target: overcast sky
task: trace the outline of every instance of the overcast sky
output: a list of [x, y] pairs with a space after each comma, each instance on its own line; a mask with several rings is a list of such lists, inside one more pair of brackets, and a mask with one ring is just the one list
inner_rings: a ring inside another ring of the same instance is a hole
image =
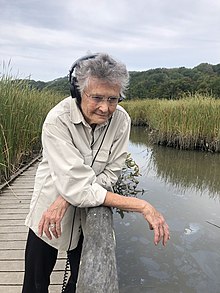
[[11, 59], [10, 71], [22, 78], [31, 76], [32, 79], [46, 81], [67, 75], [71, 64], [78, 58], [90, 52], [106, 52], [127, 65], [128, 70], [146, 70], [161, 67], [171, 68], [183, 66], [191, 68], [203, 62], [214, 64], [220, 63], [220, 0], [214, 0], [93, 0], [0, 0], [0, 59], [1, 65], [0, 72], [4, 72], [3, 68]]

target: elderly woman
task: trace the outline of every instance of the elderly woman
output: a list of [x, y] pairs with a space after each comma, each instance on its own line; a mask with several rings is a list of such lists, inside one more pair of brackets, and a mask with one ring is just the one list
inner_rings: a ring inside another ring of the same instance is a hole
[[157, 244], [161, 239], [164, 246], [169, 238], [169, 229], [163, 217], [154, 207], [144, 200], [136, 198], [123, 196], [114, 193], [112, 187], [116, 182], [126, 158], [130, 127], [130, 118], [127, 113], [118, 103], [123, 98], [129, 77], [126, 68], [122, 63], [115, 60], [106, 54], [96, 54], [82, 57], [74, 63], [70, 71], [71, 96], [63, 100], [49, 112], [43, 126], [42, 133], [43, 158], [38, 167], [36, 175], [34, 190], [30, 206], [30, 211], [26, 219], [26, 224], [29, 228], [25, 257], [25, 275], [22, 293], [47, 293], [50, 280], [50, 275], [56, 262], [58, 250], [68, 251], [68, 256], [71, 267], [71, 274], [65, 292], [75, 292], [83, 238], [87, 208], [101, 205], [141, 213], [154, 231], [154, 243]]

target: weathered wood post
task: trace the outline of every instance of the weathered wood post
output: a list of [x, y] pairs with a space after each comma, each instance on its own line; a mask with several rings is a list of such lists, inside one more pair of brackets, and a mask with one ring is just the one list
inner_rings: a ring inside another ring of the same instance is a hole
[[99, 207], [90, 208], [87, 217], [86, 224], [86, 228], [84, 232], [84, 240], [78, 279], [77, 288], [76, 293], [119, 293], [115, 251], [115, 241], [113, 229], [113, 221], [112, 212], [109, 208], [101, 206]]

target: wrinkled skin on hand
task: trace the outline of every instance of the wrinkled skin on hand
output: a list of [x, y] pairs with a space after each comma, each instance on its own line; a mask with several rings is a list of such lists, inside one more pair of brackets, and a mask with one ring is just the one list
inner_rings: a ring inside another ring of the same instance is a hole
[[[43, 214], [39, 223], [38, 228], [38, 234], [40, 237], [45, 233], [47, 237], [51, 240], [52, 238], [52, 234], [55, 238], [59, 238], [61, 235], [61, 222], [70, 204], [63, 198], [60, 195], [52, 204]], [[54, 227], [50, 227], [51, 223]]]
[[154, 230], [154, 244], [156, 245], [162, 240], [163, 245], [165, 246], [167, 242], [170, 238], [169, 228], [164, 218], [160, 212], [159, 212], [152, 206], [148, 203], [147, 203], [142, 213], [145, 219], [149, 224], [149, 228], [152, 230]]

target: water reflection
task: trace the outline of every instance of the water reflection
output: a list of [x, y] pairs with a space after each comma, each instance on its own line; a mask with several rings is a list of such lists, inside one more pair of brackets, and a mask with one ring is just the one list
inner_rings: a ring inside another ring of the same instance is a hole
[[141, 173], [139, 188], [146, 190], [142, 198], [148, 201], [163, 213], [170, 228], [172, 238], [165, 249], [159, 244], [156, 248], [153, 243], [153, 232], [148, 229], [148, 225], [140, 215], [135, 213], [126, 213], [123, 220], [118, 214], [114, 215], [117, 248], [116, 252], [118, 265], [120, 293], [128, 292], [133, 293], [151, 292], [160, 293], [220, 293], [220, 281], [219, 277], [220, 265], [219, 245], [220, 241], [220, 204], [219, 200], [220, 188], [219, 182], [220, 166], [220, 155], [198, 152], [180, 151], [150, 144], [147, 138], [147, 134], [144, 128], [132, 128], [129, 149], [134, 159], [140, 167]]
[[145, 128], [133, 127], [131, 132], [130, 141], [137, 145], [146, 146], [150, 155], [150, 159], [146, 167], [146, 170], [153, 169], [156, 173], [157, 177], [161, 178], [164, 182], [173, 184], [177, 188], [185, 189], [189, 188], [201, 193], [208, 191], [210, 197], [215, 197], [220, 196], [220, 182], [219, 178], [220, 174], [220, 155], [216, 154], [192, 151], [183, 151], [150, 144], [148, 137], [148, 133]]

